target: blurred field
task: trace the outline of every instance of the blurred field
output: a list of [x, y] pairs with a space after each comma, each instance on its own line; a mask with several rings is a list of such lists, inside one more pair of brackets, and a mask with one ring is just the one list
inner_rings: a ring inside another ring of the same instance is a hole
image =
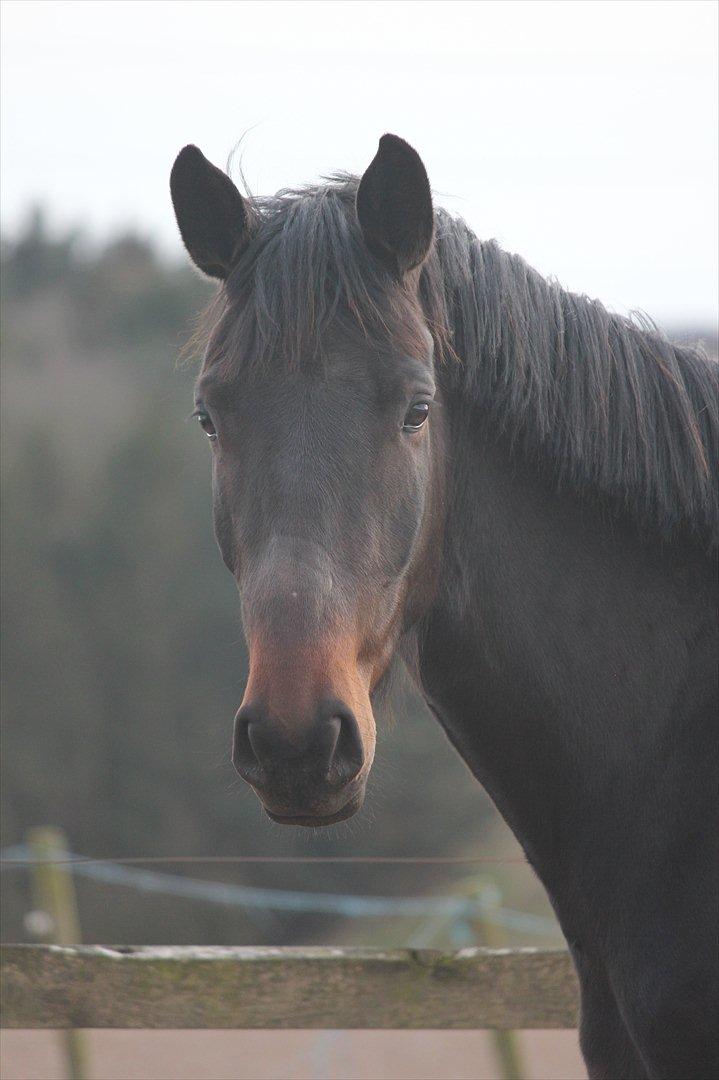
[[[209, 465], [202, 435], [186, 423], [195, 369], [176, 365], [194, 315], [209, 297], [208, 286], [187, 269], [167, 264], [140, 237], [126, 236], [98, 250], [78, 236], [50, 236], [38, 211], [20, 236], [2, 242], [3, 455], [3, 735], [2, 845], [20, 843], [34, 825], [63, 827], [73, 850], [84, 855], [518, 855], [511, 834], [414, 692], [400, 685], [390, 719], [380, 717], [378, 751], [364, 812], [351, 822], [319, 833], [275, 827], [264, 817], [253, 794], [234, 777], [229, 760], [230, 727], [245, 680], [246, 660], [233, 583], [219, 561], [211, 531]], [[443, 1080], [497, 1076], [487, 1033], [305, 1032], [92, 1032], [88, 1038], [95, 1080], [321, 1078]], [[258, 922], [247, 911], [81, 880], [78, 893], [84, 941], [143, 944], [309, 944], [406, 945], [426, 929], [407, 920], [352, 920], [288, 913]], [[507, 906], [552, 918], [548, 899], [528, 866], [467, 867], [346, 865], [209, 867], [201, 864], [167, 869], [195, 877], [276, 888], [400, 896], [465, 892], [469, 875], [497, 882]], [[58, 1038], [47, 1032], [5, 1032], [2, 1041], [3, 1080], [51, 1080], [62, 1075]], [[575, 1032], [522, 1033], [529, 1078], [583, 1078]], [[25, 917], [33, 905], [29, 875], [20, 868], [3, 874], [2, 939], [29, 940]], [[703, 339], [716, 352], [715, 333], [683, 326], [675, 336]], [[508, 933], [507, 944], [556, 944], [558, 931], [548, 940]], [[423, 944], [451, 946], [445, 931]]]
[[[188, 422], [195, 366], [178, 367], [178, 355], [212, 287], [183, 265], [169, 265], [141, 238], [128, 234], [98, 249], [80, 235], [53, 236], [37, 209], [19, 236], [2, 239], [2, 394], [3, 734], [2, 845], [21, 842], [31, 826], [49, 824], [64, 828], [71, 848], [83, 855], [440, 855], [517, 854], [514, 840], [417, 695], [405, 687], [394, 697], [392, 722], [380, 716], [378, 748], [364, 811], [346, 824], [316, 833], [273, 826], [228, 761], [232, 721], [245, 681], [246, 659], [233, 583], [222, 565], [212, 537], [208, 451], [201, 432]], [[326, 919], [282, 919], [267, 938], [240, 913], [82, 883], [79, 894], [86, 941], [256, 944], [348, 940], [366, 944], [403, 944], [398, 927], [335, 927]], [[281, 888], [380, 893], [451, 892], [468, 872], [444, 867], [246, 867], [240, 870], [196, 866], [186, 873]], [[24, 940], [23, 917], [31, 901], [26, 873], [3, 874], [2, 937]], [[549, 907], [529, 868], [500, 875], [507, 903], [545, 914]], [[685, 327], [681, 336], [702, 337], [715, 349], [713, 335]]]
[[[2, 844], [20, 843], [32, 826], [48, 824], [64, 828], [71, 848], [82, 855], [394, 855], [481, 854], [491, 831], [494, 846], [514, 845], [503, 825], [497, 838], [494, 808], [416, 695], [402, 688], [393, 702], [394, 720], [380, 717], [378, 750], [365, 809], [356, 819], [321, 832], [286, 829], [269, 823], [252, 792], [235, 776], [228, 757], [232, 723], [245, 680], [246, 660], [234, 584], [222, 564], [212, 536], [208, 447], [195, 423], [187, 423], [196, 365], [178, 366], [178, 356], [212, 288], [184, 265], [169, 265], [141, 238], [126, 235], [99, 249], [80, 236], [53, 236], [37, 210], [20, 235], [2, 243], [3, 708]], [[83, 936], [87, 942], [272, 944], [352, 940], [359, 944], [404, 944], [412, 926], [343, 925], [329, 918], [284, 917], [260, 928], [242, 912], [82, 881], [78, 887]], [[280, 888], [392, 894], [453, 891], [467, 868], [338, 866], [220, 867], [196, 866], [167, 868], [191, 876]], [[20, 870], [3, 873], [2, 939], [26, 940], [23, 917], [32, 904], [28, 874]], [[519, 868], [508, 883], [515, 907], [534, 897], [547, 907], [529, 869]]]
[[[195, 1080], [409, 1080], [491, 1080], [498, 1075], [489, 1036], [486, 1032], [195, 1032], [94, 1032], [89, 1033], [91, 1080]], [[0, 1062], [3, 1080], [62, 1080], [63, 1074], [56, 1033], [7, 1031], [3, 1036]], [[523, 1032], [518, 1036], [527, 1066], [526, 1080], [580, 1080], [586, 1076], [579, 1051], [575, 1032]]]

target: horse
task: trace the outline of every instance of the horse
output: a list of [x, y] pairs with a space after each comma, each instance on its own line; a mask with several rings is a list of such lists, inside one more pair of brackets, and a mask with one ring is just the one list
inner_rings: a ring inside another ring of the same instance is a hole
[[181, 237], [196, 268], [220, 282], [204, 323], [206, 348], [195, 390], [195, 414], [211, 445], [214, 529], [222, 557], [237, 583], [250, 662], [246, 690], [234, 723], [232, 761], [275, 822], [315, 827], [346, 819], [361, 807], [377, 741], [373, 709], [396, 661], [405, 665], [453, 745], [492, 798], [546, 889], [571, 951], [580, 986], [580, 1044], [592, 1079], [714, 1077], [719, 1065], [711, 1002], [716, 1002], [717, 636], [718, 445], [717, 366], [700, 348], [673, 344], [651, 323], [610, 313], [600, 302], [566, 291], [434, 204], [425, 168], [414, 148], [387, 133], [361, 179], [344, 173], [263, 199], [244, 194], [192, 144], [181, 151], [171, 171], [171, 194]]

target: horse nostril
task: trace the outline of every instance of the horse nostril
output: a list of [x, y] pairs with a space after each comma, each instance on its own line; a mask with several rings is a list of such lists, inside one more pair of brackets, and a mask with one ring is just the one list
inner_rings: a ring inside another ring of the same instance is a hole
[[239, 717], [236, 720], [233, 740], [232, 761], [234, 768], [241, 777], [251, 783], [257, 780], [261, 774], [262, 770], [260, 763], [251, 742], [250, 733], [250, 722]]
[[364, 764], [364, 751], [359, 727], [351, 711], [338, 708], [339, 703], [332, 703], [315, 718], [311, 727], [298, 725], [288, 732], [285, 725], [268, 721], [264, 708], [256, 703], [242, 708], [235, 718], [232, 759], [236, 772], [255, 788], [275, 788], [275, 794], [302, 785], [327, 785], [333, 789], [342, 789], [358, 776]]
[[360, 731], [355, 717], [350, 713], [344, 713], [331, 718], [340, 722], [340, 728], [332, 757], [329, 764], [328, 778], [338, 781], [343, 786], [354, 780], [361, 770], [364, 763], [364, 750]]

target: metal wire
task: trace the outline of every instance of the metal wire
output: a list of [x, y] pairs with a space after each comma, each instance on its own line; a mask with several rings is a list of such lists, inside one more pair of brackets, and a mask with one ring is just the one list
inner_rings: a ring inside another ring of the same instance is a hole
[[[162, 856], [78, 857], [51, 859], [45, 861], [54, 865], [72, 865], [80, 863], [104, 863], [150, 865], [175, 864], [307, 864], [316, 863], [330, 864], [445, 865], [530, 865], [522, 856], [501, 856], [497, 857], [481, 856], [279, 856], [238, 855], [234, 856]], [[36, 860], [25, 858], [0, 858], [0, 869], [32, 866]]]
[[[23, 843], [0, 850], [1, 863], [9, 867], [29, 867], [39, 864], [69, 865], [72, 873], [106, 884], [132, 888], [148, 893], [171, 895], [244, 909], [254, 918], [266, 916], [269, 912], [342, 916], [352, 918], [389, 918], [400, 917], [440, 919], [444, 923], [483, 918], [504, 927], [533, 935], [558, 936], [560, 931], [553, 919], [498, 906], [487, 890], [495, 886], [477, 883], [476, 895], [442, 896], [367, 896], [286, 890], [194, 879], [125, 865], [119, 862], [89, 859], [70, 853], [64, 858], [33, 857]], [[211, 857], [225, 861], [251, 860], [255, 857]], [[155, 857], [143, 861], [168, 861], [170, 857]], [[183, 857], [186, 862], [203, 861], [200, 857]], [[322, 861], [322, 857], [305, 857], [304, 861]], [[275, 857], [282, 861], [297, 861], [289, 857]], [[416, 861], [409, 857], [401, 857], [403, 862]], [[360, 857], [350, 857], [356, 861], [368, 861]]]

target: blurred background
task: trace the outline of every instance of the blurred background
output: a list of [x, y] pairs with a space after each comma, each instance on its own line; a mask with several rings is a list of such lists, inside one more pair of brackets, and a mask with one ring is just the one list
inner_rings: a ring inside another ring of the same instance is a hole
[[[169, 169], [180, 146], [192, 141], [260, 194], [345, 168], [361, 173], [387, 129], [408, 138], [424, 158], [439, 201], [570, 289], [599, 297], [618, 312], [641, 307], [671, 334], [717, 347], [716, 61], [717, 9], [714, 3], [268, 2], [6, 2], [2, 4], [2, 137], [3, 849], [23, 844], [34, 826], [61, 827], [73, 852], [91, 856], [341, 855], [514, 857], [519, 853], [506, 827], [411, 689], [401, 686], [381, 729], [366, 809], [351, 822], [317, 833], [272, 826], [228, 761], [232, 719], [242, 694], [247, 663], [233, 583], [220, 561], [211, 531], [208, 453], [204, 437], [187, 418], [196, 368], [177, 359], [213, 287], [189, 270], [176, 232], [168, 192]], [[77, 878], [81, 931], [86, 942], [253, 944], [462, 944], [477, 931], [442, 917], [275, 909], [164, 884]], [[418, 1035], [367, 1035], [358, 1065], [356, 1035], [329, 1044], [314, 1033], [286, 1036], [281, 1061], [248, 1033], [217, 1035], [233, 1052], [212, 1049], [204, 1032], [182, 1048], [181, 1036], [109, 1034], [94, 1049], [97, 1076], [493, 1076], [491, 1053], [475, 1033], [435, 1036], [431, 1046]], [[527, 866], [509, 862], [495, 866], [355, 864], [167, 865], [173, 879], [352, 896], [489, 896], [499, 917], [493, 925], [508, 944], [556, 944], [561, 938], [543, 893]], [[3, 1041], [6, 1078], [62, 1074], [49, 1036], [9, 1033]], [[3, 871], [2, 939], [33, 940], [33, 882], [25, 868]], [[573, 1033], [525, 1039], [527, 1076], [582, 1076]]]

